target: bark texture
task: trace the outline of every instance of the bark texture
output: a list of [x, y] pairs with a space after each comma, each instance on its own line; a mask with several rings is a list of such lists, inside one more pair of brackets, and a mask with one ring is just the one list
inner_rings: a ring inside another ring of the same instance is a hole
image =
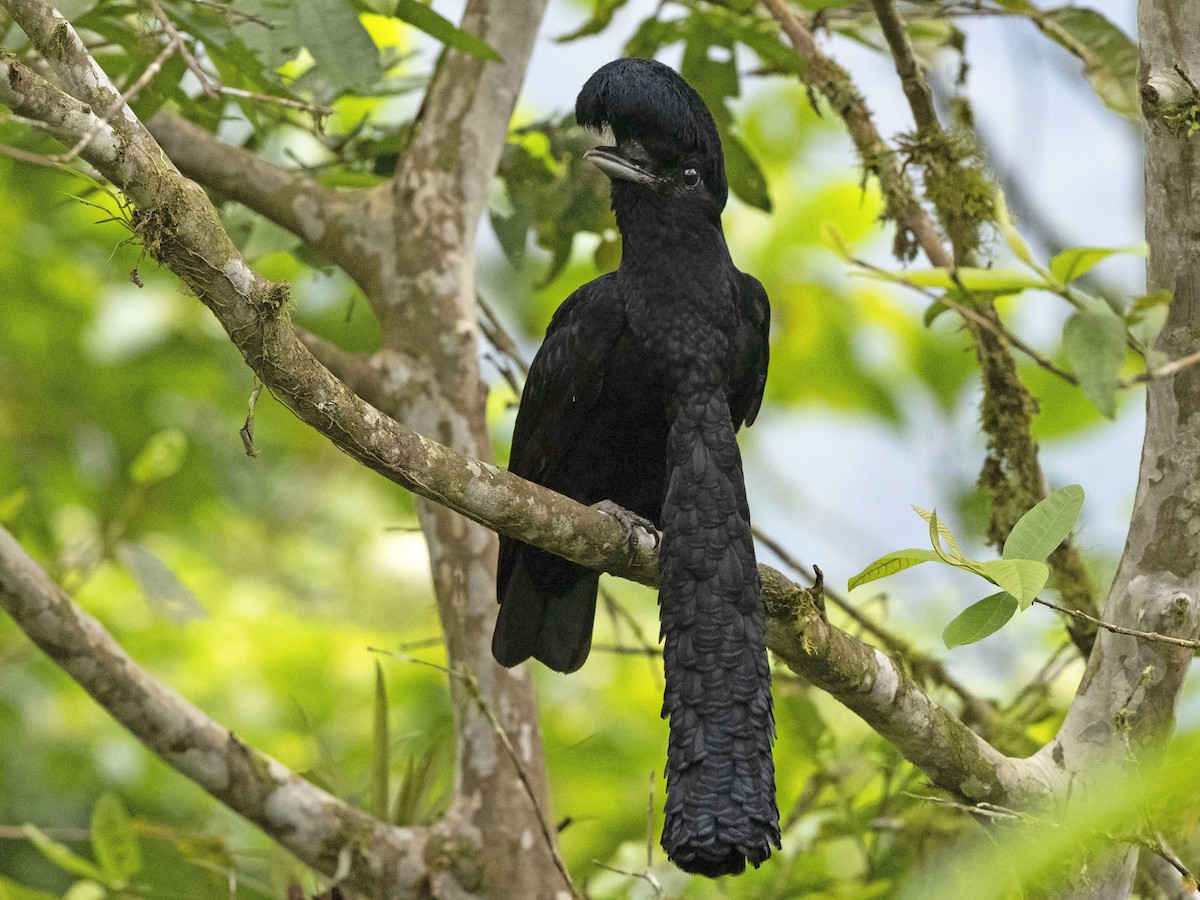
[[[1126, 546], [1102, 616], [1104, 620], [1137, 629], [1194, 639], [1200, 631], [1200, 370], [1192, 366], [1171, 377], [1148, 382], [1147, 419], [1136, 498]], [[1179, 116], [1200, 104], [1193, 88], [1167, 98], [1154, 86], [1181, 82], [1178, 71], [1200, 76], [1200, 18], [1187, 0], [1143, 0], [1139, 6], [1140, 63], [1139, 76], [1144, 112], [1146, 235], [1149, 245], [1148, 290], [1166, 289], [1174, 293], [1165, 326], [1153, 350], [1172, 360], [1200, 350], [1200, 256], [1196, 252], [1196, 235], [1200, 233], [1200, 137], [1178, 126]], [[1057, 736], [1035, 758], [1063, 784], [1062, 795], [1081, 797], [1110, 790], [1112, 777], [1134, 778], [1133, 767], [1149, 764], [1173, 732], [1177, 701], [1193, 655], [1191, 650], [1103, 631], [1098, 636], [1076, 696]], [[1130, 896], [1138, 851], [1119, 845], [1089, 863], [1088, 870], [1065, 890], [1066, 897], [1126, 898]]]

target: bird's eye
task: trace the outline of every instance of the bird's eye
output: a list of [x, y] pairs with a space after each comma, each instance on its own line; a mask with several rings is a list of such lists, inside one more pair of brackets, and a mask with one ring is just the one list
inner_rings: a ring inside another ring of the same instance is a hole
[[684, 170], [683, 175], [683, 181], [686, 186], [690, 187], [694, 187], [700, 183], [700, 176], [697, 169], [690, 167]]

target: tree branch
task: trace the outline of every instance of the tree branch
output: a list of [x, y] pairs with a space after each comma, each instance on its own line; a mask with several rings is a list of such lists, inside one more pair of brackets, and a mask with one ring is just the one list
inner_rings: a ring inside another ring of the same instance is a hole
[[236, 201], [295, 235], [327, 258], [334, 261], [365, 290], [372, 284], [376, 263], [356, 250], [356, 230], [343, 227], [346, 223], [360, 220], [371, 191], [341, 193], [321, 185], [302, 172], [273, 164], [242, 148], [223, 143], [216, 135], [172, 112], [160, 110], [146, 123], [151, 134], [183, 174], [210, 190]]
[[252, 748], [143, 670], [96, 620], [81, 610], [22, 549], [12, 536], [0, 526], [0, 604], [27, 636], [151, 751], [238, 814], [253, 823], [311, 867], [331, 877], [345, 864], [349, 865], [348, 883], [370, 897], [425, 897], [427, 886], [439, 876], [429, 870], [435, 860], [452, 861], [454, 854], [428, 852], [439, 842], [464, 847], [469, 843], [446, 828], [400, 828], [388, 826], [309, 783], [272, 758]]

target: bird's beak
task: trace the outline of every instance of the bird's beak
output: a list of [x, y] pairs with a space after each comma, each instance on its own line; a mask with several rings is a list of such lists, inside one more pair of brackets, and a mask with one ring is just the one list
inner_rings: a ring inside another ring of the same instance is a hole
[[655, 175], [621, 155], [617, 149], [612, 147], [596, 147], [585, 152], [584, 158], [591, 161], [595, 165], [611, 179], [630, 181], [645, 184], [656, 183], [659, 179]]

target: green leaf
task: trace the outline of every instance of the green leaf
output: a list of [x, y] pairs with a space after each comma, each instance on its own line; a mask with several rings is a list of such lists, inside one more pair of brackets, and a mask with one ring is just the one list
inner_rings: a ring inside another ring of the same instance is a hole
[[998, 268], [988, 269], [964, 267], [954, 270], [945, 268], [915, 269], [896, 272], [886, 272], [868, 271], [856, 273], [877, 279], [912, 284], [923, 287], [959, 290], [959, 283], [968, 290], [996, 294], [1007, 294], [1018, 293], [1024, 290], [1048, 287], [1043, 280], [1029, 273], [1013, 269]]
[[1140, 295], [1135, 298], [1131, 308], [1131, 312], [1143, 312], [1161, 306], [1165, 306], [1170, 304], [1173, 298], [1173, 292], [1166, 289], [1160, 289], [1149, 293]]
[[1023, 609], [1029, 606], [1046, 584], [1049, 574], [1048, 566], [1043, 562], [1024, 559], [1011, 560], [1003, 559], [976, 563], [972, 564], [971, 569], [1013, 596]]
[[722, 136], [729, 187], [738, 198], [749, 205], [769, 213], [773, 205], [768, 192], [766, 179], [756, 160], [751, 155], [741, 140], [732, 134], [727, 133]]
[[502, 56], [482, 39], [459, 28], [430, 7], [416, 0], [398, 0], [394, 14], [398, 18], [438, 40], [447, 46], [460, 50], [482, 59], [499, 62], [503, 61]]
[[1009, 248], [1018, 259], [1030, 266], [1036, 265], [1029, 247], [1015, 226], [1008, 209], [1005, 196], [1002, 190], [997, 190], [994, 205], [996, 222]]
[[173, 429], [157, 433], [150, 438], [132, 462], [130, 468], [130, 476], [136, 484], [151, 485], [171, 477], [181, 468], [187, 451], [187, 437], [182, 431]]
[[323, 76], [339, 88], [364, 88], [372, 85], [382, 78], [378, 49], [353, 8], [346, 0], [306, 0], [293, 6], [299, 38], [312, 56]]
[[930, 561], [940, 561], [941, 557], [932, 550], [916, 549], [909, 549], [891, 552], [876, 560], [848, 581], [849, 590], [866, 583], [886, 577], [918, 564]]
[[428, 814], [428, 797], [435, 783], [435, 765], [438, 754], [438, 745], [430, 743], [420, 755], [409, 755], [404, 775], [397, 791], [393, 809], [391, 823], [401, 827], [422, 824], [424, 815]]
[[1113, 248], [1089, 247], [1080, 247], [1070, 248], [1055, 255], [1050, 262], [1050, 272], [1062, 282], [1069, 283], [1081, 277], [1097, 264], [1114, 255], [1121, 254], [1132, 254], [1144, 256], [1149, 252], [1147, 245], [1143, 243]]
[[1007, 592], [1001, 591], [984, 598], [970, 606], [948, 623], [942, 634], [943, 642], [948, 649], [976, 642], [996, 632], [1013, 617], [1018, 607], [1018, 601]]
[[140, 847], [129, 816], [119, 798], [113, 792], [107, 792], [98, 799], [92, 812], [91, 825], [91, 837], [93, 854], [106, 876], [106, 883], [114, 885], [128, 884], [129, 879], [140, 871], [142, 866]]
[[934, 301], [924, 311], [922, 317], [922, 322], [927, 328], [932, 326], [935, 321], [943, 314], [949, 311], [949, 307], [940, 301]]
[[1122, 319], [1107, 309], [1077, 311], [1065, 323], [1063, 331], [1063, 348], [1071, 369], [1079, 381], [1082, 392], [1104, 416], [1110, 418], [1115, 417], [1118, 374], [1125, 357], [1126, 328]]
[[67, 872], [103, 883], [108, 880], [103, 872], [89, 860], [75, 853], [65, 845], [53, 840], [36, 826], [31, 824], [25, 824], [22, 829], [26, 836], [45, 858]]
[[57, 895], [26, 887], [1, 875], [0, 876], [0, 900], [58, 900]]
[[386, 821], [388, 817], [389, 779], [389, 762], [390, 748], [387, 693], [383, 670], [380, 661], [375, 661], [375, 684], [372, 753], [372, 814], [381, 821]]
[[626, 4], [629, 0], [595, 0], [592, 13], [589, 19], [578, 28], [570, 33], [564, 34], [554, 39], [557, 43], [565, 43], [587, 36], [597, 34], [607, 28], [616, 12]]
[[137, 581], [146, 601], [155, 611], [177, 624], [204, 617], [206, 612], [192, 591], [151, 551], [142, 545], [123, 542], [116, 547], [117, 559]]
[[1077, 519], [1084, 500], [1084, 492], [1081, 486], [1076, 484], [1063, 487], [1051, 493], [1020, 518], [1005, 541], [1002, 558], [1009, 559], [1045, 560], [1069, 534]]
[[1029, 13], [1032, 20], [1050, 38], [1082, 61], [1085, 74], [1094, 90], [1107, 106], [1126, 118], [1134, 119], [1140, 111], [1136, 92], [1137, 62], [1137, 46], [1124, 32], [1095, 10], [1075, 7], [1060, 7], [1039, 13], [1033, 10]]
[[936, 510], [932, 511], [925, 510], [913, 504], [912, 508], [931, 526], [931, 541], [936, 552], [940, 550], [940, 546], [934, 535], [940, 535], [951, 549], [951, 555], [958, 559], [962, 559], [962, 554], [956, 539], [947, 525], [943, 522], [937, 519]]

